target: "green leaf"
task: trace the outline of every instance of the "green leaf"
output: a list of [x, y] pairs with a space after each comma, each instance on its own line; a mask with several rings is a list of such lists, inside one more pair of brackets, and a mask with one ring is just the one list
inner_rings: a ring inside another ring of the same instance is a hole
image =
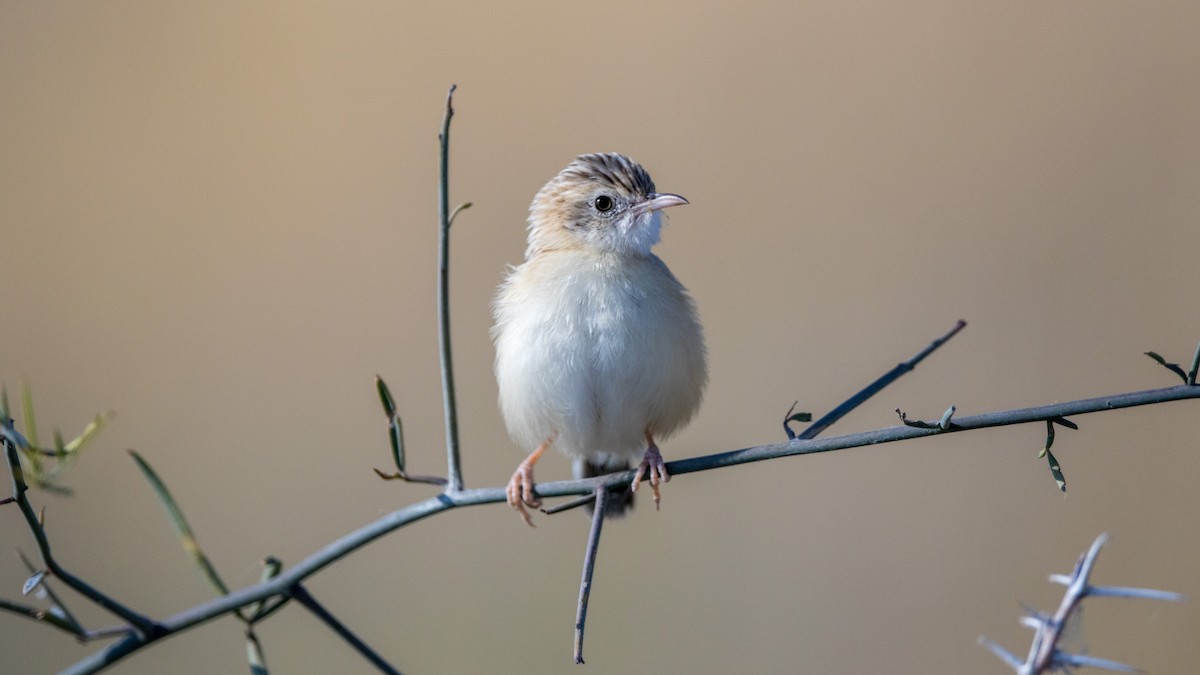
[[65, 445], [65, 451], [69, 454], [76, 453], [81, 451], [96, 438], [99, 433], [108, 425], [111, 415], [108, 416], [97, 414], [85, 428], [83, 432], [77, 437]]
[[1042, 458], [1046, 456], [1053, 444], [1055, 439], [1055, 431], [1053, 423], [1051, 420], [1047, 420], [1046, 423], [1047, 431], [1047, 435], [1044, 447], [1039, 453], [1038, 457]]
[[20, 387], [20, 392], [23, 415], [23, 421], [25, 436], [28, 440], [30, 445], [35, 448], [40, 447], [38, 439], [37, 427], [31, 389], [28, 382], [22, 381]]
[[[277, 576], [282, 568], [282, 562], [273, 556], [269, 556], [262, 561], [263, 568], [260, 577], [260, 583], [265, 583]], [[250, 624], [258, 619], [260, 614], [266, 605], [266, 598], [251, 604], [247, 609], [246, 615]]]
[[1078, 430], [1079, 428], [1077, 424], [1071, 421], [1064, 417], [1056, 417], [1049, 420], [1049, 421], [1063, 426], [1073, 430]]
[[1195, 385], [1199, 373], [1200, 375], [1200, 343], [1198, 343], [1193, 358], [1190, 370], [1185, 379], [1185, 383], [1189, 385]]
[[154, 490], [165, 510], [172, 526], [180, 540], [184, 550], [188, 553], [203, 576], [222, 595], [228, 595], [228, 589], [202, 550], [196, 539], [181, 510], [165, 485], [146, 461], [135, 450], [128, 450], [129, 453]]
[[265, 661], [265, 655], [262, 649], [261, 644], [252, 628], [248, 628], [246, 632], [247, 656], [251, 675], [268, 675], [268, 670]]
[[385, 414], [388, 419], [388, 433], [394, 461], [398, 471], [402, 476], [405, 472], [405, 451], [402, 420], [396, 411], [395, 402], [384, 380], [377, 374], [376, 379], [376, 386]]
[[1152, 351], [1143, 352], [1164, 367], [1170, 370], [1179, 376], [1186, 384], [1188, 380], [1188, 376], [1178, 364], [1173, 363], [1169, 363], [1160, 355]]
[[383, 379], [378, 375], [376, 375], [376, 388], [386, 415], [389, 417], [395, 415], [396, 407], [392, 396], [388, 387]]
[[1065, 477], [1062, 471], [1059, 463], [1053, 454], [1047, 449], [1045, 453], [1051, 473], [1061, 492], [1066, 492], [1066, 488]]
[[27, 446], [32, 451], [24, 453], [26, 460], [29, 464], [30, 473], [34, 480], [35, 484], [42, 484], [42, 462], [41, 457], [37, 450], [39, 446], [35, 414], [30, 384], [23, 380], [20, 385], [20, 394], [23, 418], [23, 424]]
[[812, 414], [808, 412], [799, 412], [794, 414], [793, 414], [787, 418], [788, 422], [812, 422]]
[[405, 453], [403, 429], [401, 420], [397, 415], [390, 420], [388, 425], [389, 439], [393, 455], [394, 462], [400, 475], [405, 473]]

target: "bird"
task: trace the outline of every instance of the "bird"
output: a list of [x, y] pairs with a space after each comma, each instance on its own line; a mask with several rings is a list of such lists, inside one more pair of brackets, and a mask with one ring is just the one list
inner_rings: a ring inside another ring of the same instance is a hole
[[611, 498], [605, 516], [624, 515], [645, 473], [651, 486], [656, 509], [661, 501], [660, 486], [671, 478], [657, 444], [688, 424], [699, 408], [707, 382], [706, 347], [697, 308], [689, 292], [652, 249], [660, 240], [664, 209], [690, 203], [680, 195], [658, 191], [645, 168], [628, 157], [614, 153], [581, 154], [539, 190], [531, 203], [527, 224], [528, 236], [524, 262], [509, 269], [494, 298], [492, 332], [500, 408], [510, 438], [531, 453], [518, 465], [505, 489], [508, 503], [531, 526], [535, 526], [526, 507], [537, 508], [541, 503], [534, 490], [534, 465], [551, 446], [573, 460], [575, 478], [603, 475], [640, 461], [630, 488]]

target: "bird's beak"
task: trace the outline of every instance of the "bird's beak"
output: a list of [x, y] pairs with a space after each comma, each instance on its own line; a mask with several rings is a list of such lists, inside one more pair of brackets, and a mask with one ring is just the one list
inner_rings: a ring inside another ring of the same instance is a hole
[[688, 200], [679, 195], [668, 193], [652, 193], [648, 195], [646, 200], [634, 205], [633, 210], [636, 216], [673, 206], [689, 204]]

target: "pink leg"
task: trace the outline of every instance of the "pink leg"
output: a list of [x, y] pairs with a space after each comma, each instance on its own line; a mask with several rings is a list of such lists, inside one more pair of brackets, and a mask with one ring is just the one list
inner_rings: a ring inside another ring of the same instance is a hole
[[519, 464], [506, 487], [506, 494], [509, 505], [519, 512], [524, 521], [531, 527], [535, 527], [531, 517], [525, 506], [536, 508], [541, 505], [541, 500], [536, 497], [533, 492], [534, 484], [533, 467], [546, 449], [551, 443], [553, 439], [549, 439], [544, 442]]
[[636, 492], [640, 484], [642, 475], [646, 473], [652, 489], [653, 498], [657, 512], [659, 508], [661, 496], [659, 487], [661, 483], [669, 482], [670, 476], [666, 468], [665, 463], [653, 439], [652, 435], [649, 431], [645, 434], [648, 446], [643, 459], [638, 466], [631, 487], [632, 491]]

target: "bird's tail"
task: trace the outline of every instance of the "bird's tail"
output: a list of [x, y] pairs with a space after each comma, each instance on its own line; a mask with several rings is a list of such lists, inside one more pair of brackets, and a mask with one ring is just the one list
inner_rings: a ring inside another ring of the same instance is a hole
[[[621, 466], [598, 465], [584, 459], [576, 459], [573, 464], [573, 471], [575, 479], [581, 479], [605, 475], [618, 471], [627, 470], [631, 468], [628, 462]], [[610, 492], [605, 509], [605, 516], [609, 518], [620, 518], [633, 508], [634, 501], [632, 491], [628, 489]], [[586, 512], [590, 517], [594, 512], [594, 505], [590, 504], [585, 507]]]

